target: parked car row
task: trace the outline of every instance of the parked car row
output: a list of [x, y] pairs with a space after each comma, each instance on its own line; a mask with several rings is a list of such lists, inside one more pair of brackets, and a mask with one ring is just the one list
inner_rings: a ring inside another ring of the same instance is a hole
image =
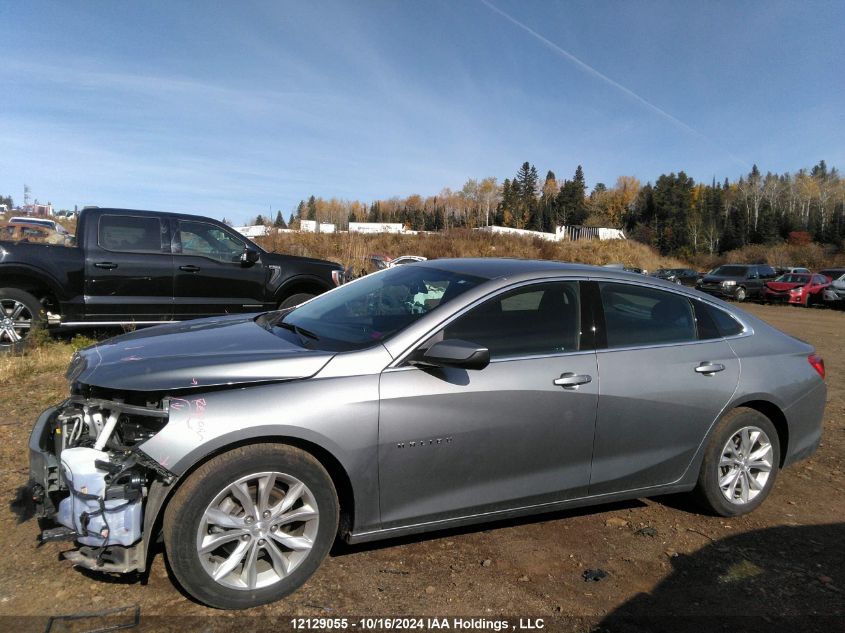
[[727, 264], [718, 267], [698, 280], [695, 285], [699, 290], [718, 297], [741, 301], [755, 299], [768, 303], [786, 303], [808, 307], [825, 304], [833, 306], [845, 304], [845, 268], [830, 268], [814, 273], [805, 268], [787, 268], [780, 275], [776, 269], [764, 264]]

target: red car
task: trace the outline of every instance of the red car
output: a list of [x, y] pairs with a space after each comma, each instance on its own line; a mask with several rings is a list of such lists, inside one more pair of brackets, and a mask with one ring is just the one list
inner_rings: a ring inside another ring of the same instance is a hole
[[762, 291], [761, 297], [764, 302], [784, 302], [808, 307], [814, 303], [823, 304], [823, 291], [832, 283], [829, 278], [821, 274], [805, 273], [787, 273], [772, 281], [766, 282]]

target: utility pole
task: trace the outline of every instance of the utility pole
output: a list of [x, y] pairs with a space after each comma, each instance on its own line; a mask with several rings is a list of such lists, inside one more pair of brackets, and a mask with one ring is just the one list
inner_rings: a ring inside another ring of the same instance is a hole
[[24, 205], [25, 207], [29, 205], [30, 194], [31, 192], [30, 187], [26, 184], [24, 184]]

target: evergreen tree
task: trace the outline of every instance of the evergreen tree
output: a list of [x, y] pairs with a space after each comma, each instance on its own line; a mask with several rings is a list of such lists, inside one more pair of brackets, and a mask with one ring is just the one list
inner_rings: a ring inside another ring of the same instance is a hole
[[311, 220], [317, 220], [317, 208], [315, 196], [311, 195], [308, 200], [306, 207], [306, 219]]
[[574, 175], [573, 180], [564, 182], [558, 194], [557, 206], [558, 210], [557, 223], [565, 225], [581, 225], [586, 218], [588, 214], [585, 195], [586, 189], [586, 185], [582, 168], [579, 164]]
[[275, 228], [288, 228], [284, 220], [280, 210], [277, 213], [275, 220], [273, 224]]

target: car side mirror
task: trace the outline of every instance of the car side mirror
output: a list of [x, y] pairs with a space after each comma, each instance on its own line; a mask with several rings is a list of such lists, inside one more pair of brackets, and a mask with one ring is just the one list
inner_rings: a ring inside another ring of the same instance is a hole
[[244, 251], [241, 257], [241, 263], [244, 265], [252, 265], [256, 263], [260, 260], [260, 254], [258, 250], [247, 247]]
[[458, 368], [480, 370], [486, 367], [490, 361], [490, 354], [488, 349], [478, 344], [459, 339], [450, 339], [436, 343], [423, 352], [417, 353], [409, 362], [414, 365], [433, 367], [454, 367]]

